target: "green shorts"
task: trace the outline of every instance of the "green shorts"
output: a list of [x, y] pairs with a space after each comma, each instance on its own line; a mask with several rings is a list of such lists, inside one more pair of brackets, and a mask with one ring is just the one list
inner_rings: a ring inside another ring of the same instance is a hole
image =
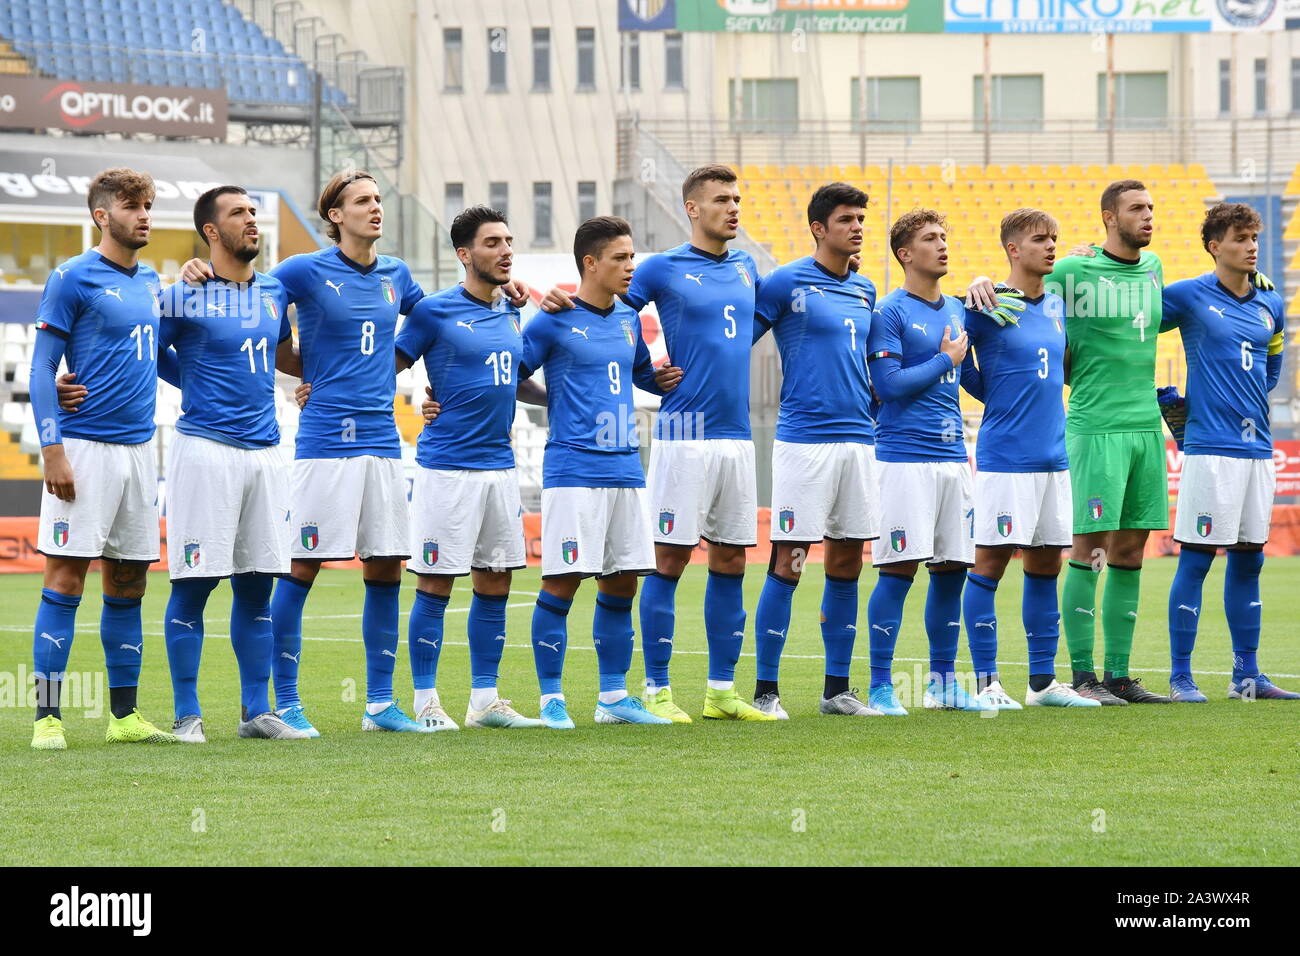
[[1161, 431], [1090, 434], [1066, 434], [1073, 502], [1073, 532], [1077, 534], [1124, 529], [1167, 530], [1169, 509], [1164, 442]]

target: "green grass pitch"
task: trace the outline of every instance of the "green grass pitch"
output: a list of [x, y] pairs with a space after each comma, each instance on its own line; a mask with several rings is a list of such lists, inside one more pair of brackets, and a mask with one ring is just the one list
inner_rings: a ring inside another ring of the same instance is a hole
[[[201, 688], [210, 743], [203, 746], [109, 746], [103, 740], [106, 717], [65, 709], [69, 751], [43, 754], [29, 750], [31, 711], [13, 694], [18, 676], [30, 682], [31, 625], [39, 579], [28, 575], [0, 575], [0, 826], [0, 865], [315, 864], [1296, 864], [1300, 835], [1293, 825], [1300, 742], [1300, 703], [1226, 701], [1230, 652], [1220, 601], [1223, 558], [1209, 575], [1194, 668], [1210, 704], [1018, 712], [991, 717], [914, 709], [908, 718], [825, 718], [816, 713], [822, 673], [819, 629], [820, 566], [809, 566], [797, 595], [781, 681], [790, 722], [647, 727], [596, 726], [591, 722], [596, 673], [589, 632], [594, 585], [584, 584], [571, 615], [566, 691], [578, 730], [472, 731], [426, 735], [361, 733], [364, 672], [359, 632], [362, 588], [355, 571], [324, 571], [306, 607], [302, 694], [323, 738], [300, 743], [237, 740], [238, 680], [227, 637], [228, 589], [220, 587], [209, 603]], [[1262, 663], [1285, 686], [1300, 687], [1300, 558], [1270, 560], [1265, 567]], [[678, 636], [672, 676], [678, 702], [698, 714], [704, 688], [703, 570], [693, 566], [678, 591]], [[1135, 674], [1162, 691], [1167, 678], [1166, 596], [1175, 563], [1163, 558], [1147, 564], [1135, 651]], [[517, 574], [500, 687], [524, 713], [537, 714], [537, 690], [527, 638], [536, 570]], [[146, 648], [140, 705], [147, 716], [166, 727], [173, 716], [161, 627], [168, 580], [155, 573], [145, 603]], [[468, 660], [464, 631], [469, 585], [461, 582], [453, 596], [438, 684], [447, 709], [459, 722], [468, 696]], [[998, 597], [1004, 682], [1015, 696], [1024, 695], [1026, 652], [1019, 625], [1020, 567], [1015, 562]], [[898, 647], [898, 672], [924, 667], [923, 584], [917, 582]], [[69, 671], [102, 671], [97, 599], [83, 605]], [[410, 706], [404, 615], [396, 687]], [[749, 628], [764, 573], [754, 566], [745, 577]], [[751, 635], [737, 685], [748, 696], [754, 674]], [[866, 639], [859, 639], [853, 683], [867, 685]], [[863, 579], [861, 634], [873, 571]], [[639, 650], [630, 674], [638, 687], [643, 673]], [[404, 582], [403, 609], [413, 600], [410, 579]], [[1068, 674], [1063, 640], [1057, 674]]]

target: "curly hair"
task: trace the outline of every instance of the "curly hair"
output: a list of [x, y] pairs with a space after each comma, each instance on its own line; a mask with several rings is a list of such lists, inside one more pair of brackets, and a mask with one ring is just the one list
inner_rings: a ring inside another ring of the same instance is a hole
[[108, 209], [115, 200], [131, 200], [145, 202], [153, 202], [156, 194], [154, 182], [150, 174], [122, 167], [103, 170], [93, 179], [88, 188], [87, 199], [88, 207], [93, 217], [95, 209]]
[[902, 215], [895, 221], [890, 230], [890, 249], [901, 265], [902, 261], [898, 254], [899, 250], [910, 243], [919, 231], [927, 225], [936, 224], [946, 232], [948, 225], [942, 214], [933, 209], [917, 208]]
[[1240, 203], [1219, 203], [1208, 210], [1201, 227], [1202, 244], [1208, 253], [1210, 241], [1222, 241], [1231, 229], [1241, 228], [1258, 232], [1262, 230], [1262, 220], [1258, 212], [1251, 206]]

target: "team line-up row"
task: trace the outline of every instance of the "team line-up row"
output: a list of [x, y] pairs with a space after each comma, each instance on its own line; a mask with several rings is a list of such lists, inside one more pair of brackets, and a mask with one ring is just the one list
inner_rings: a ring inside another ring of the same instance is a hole
[[[974, 280], [966, 303], [942, 293], [948, 250], [944, 217], [922, 208], [899, 217], [889, 235], [905, 284], [882, 299], [858, 267], [868, 195], [849, 183], [826, 184], [808, 202], [814, 253], [760, 276], [752, 258], [730, 244], [739, 231], [741, 194], [733, 170], [705, 165], [682, 183], [691, 240], [635, 266], [631, 226], [612, 216], [584, 221], [575, 234], [576, 296], [554, 288], [526, 326], [519, 316], [529, 290], [511, 276], [513, 242], [505, 215], [481, 205], [463, 211], [450, 229], [465, 281], [427, 296], [400, 260], [376, 253], [384, 219], [378, 184], [364, 171], [334, 176], [317, 207], [333, 245], [257, 273], [257, 209], [240, 186], [217, 187], [196, 201], [194, 226], [211, 252], [167, 290], [137, 257], [149, 238], [152, 179], [131, 169], [106, 170], [91, 183], [87, 202], [102, 241], [52, 272], [41, 301], [30, 391], [46, 464], [39, 537], [47, 568], [33, 631], [37, 705], [33, 747], [65, 748], [58, 697], [89, 562], [104, 560], [101, 633], [110, 685], [109, 741], [204, 741], [197, 677], [207, 597], [223, 577], [232, 580], [231, 635], [241, 681], [241, 737], [317, 737], [298, 693], [304, 605], [323, 561], [361, 557], [367, 690], [363, 730], [427, 732], [456, 729], [435, 687], [445, 612], [456, 576], [471, 575], [469, 727], [573, 727], [561, 684], [571, 603], [583, 578], [596, 578], [597, 724], [690, 722], [669, 681], [679, 579], [701, 537], [709, 543], [703, 614], [709, 654], [705, 719], [783, 720], [778, 670], [807, 545], [821, 542], [826, 570], [820, 621], [826, 655], [823, 715], [905, 715], [891, 672], [906, 597], [922, 563], [930, 573], [924, 620], [931, 655], [924, 707], [971, 711], [1020, 709], [999, 681], [994, 595], [1015, 550], [1022, 550], [1030, 706], [1079, 707], [1204, 700], [1189, 670], [1205, 575], [1219, 547], [1228, 548], [1225, 609], [1235, 654], [1229, 697], [1298, 699], [1258, 671], [1259, 577], [1274, 488], [1267, 397], [1281, 370], [1282, 300], [1255, 268], [1260, 220], [1249, 206], [1221, 204], [1208, 212], [1201, 232], [1214, 271], [1166, 286], [1152, 243], [1155, 202], [1140, 181], [1113, 182], [1099, 200], [1106, 242], [1058, 259], [1056, 221], [1044, 210], [1015, 210], [1000, 225], [1010, 268], [1005, 283]], [[542, 580], [530, 632], [540, 689], [539, 718], [523, 717], [496, 689], [512, 570], [525, 566], [520, 498], [510, 438], [516, 400], [548, 408], [542, 496]], [[183, 406], [168, 457], [170, 595], [163, 624], [176, 711], [170, 734], [136, 710], [145, 568], [160, 555], [152, 446], [156, 376], [180, 386]], [[784, 375], [773, 453], [771, 558], [753, 622], [758, 666], [752, 704], [733, 685], [747, 621], [742, 595], [746, 548], [756, 544], [756, 485], [748, 406], [751, 345], [771, 331]], [[1156, 695], [1128, 674], [1146, 535], [1168, 524], [1161, 412], [1186, 454], [1174, 534], [1183, 546], [1170, 598], [1171, 696]], [[393, 410], [396, 372], [423, 360], [431, 389], [408, 509]], [[863, 701], [848, 680], [859, 615], [858, 584], [866, 542], [880, 574], [867, 603], [871, 689]], [[399, 709], [393, 693], [403, 561], [418, 583], [407, 631], [416, 717]], [[274, 399], [276, 369], [304, 380], [293, 466], [281, 460]], [[1156, 335], [1179, 327], [1188, 356], [1187, 397], [1154, 389]], [[631, 419], [634, 385], [661, 397], [647, 474]], [[971, 476], [957, 395], [961, 387], [986, 405]], [[634, 600], [640, 579], [645, 695], [629, 694]], [[640, 309], [655, 304], [670, 360], [656, 369], [641, 334]], [[955, 661], [963, 620], [976, 676], [972, 694], [957, 680]], [[1074, 672], [1068, 685], [1055, 680], [1054, 663], [1062, 620]], [[1099, 615], [1105, 644], [1101, 679], [1092, 655]], [[1058, 600], [1064, 548], [1071, 554]], [[62, 360], [74, 378], [55, 382]]]

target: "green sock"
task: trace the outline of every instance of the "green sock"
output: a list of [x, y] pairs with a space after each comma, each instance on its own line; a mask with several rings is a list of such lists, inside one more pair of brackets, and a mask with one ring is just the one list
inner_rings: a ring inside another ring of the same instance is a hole
[[1095, 637], [1095, 610], [1097, 584], [1100, 574], [1089, 565], [1070, 560], [1066, 571], [1061, 600], [1062, 620], [1073, 671], [1094, 672], [1093, 654]]
[[1126, 568], [1113, 566], [1108, 567], [1102, 602], [1102, 617], [1104, 640], [1104, 659], [1105, 671], [1112, 677], [1128, 677], [1129, 663], [1138, 608], [1141, 568]]

